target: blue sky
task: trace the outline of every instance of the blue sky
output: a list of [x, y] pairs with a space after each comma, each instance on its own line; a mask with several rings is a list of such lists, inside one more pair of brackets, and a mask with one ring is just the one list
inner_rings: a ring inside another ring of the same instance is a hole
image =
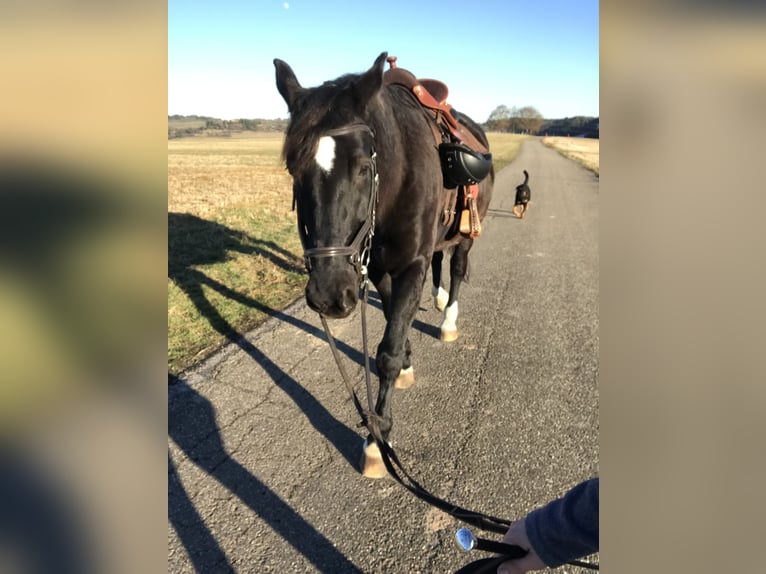
[[599, 115], [599, 9], [598, 0], [419, 0], [378, 2], [366, 0], [217, 0], [168, 0], [168, 114], [194, 114], [225, 118], [288, 118], [287, 106], [276, 91], [273, 58], [281, 58], [293, 68], [302, 86], [311, 87], [344, 74], [366, 71], [383, 50], [398, 57], [397, 64], [419, 76], [440, 79], [450, 87], [449, 104], [482, 123], [497, 106], [534, 106], [546, 118]]

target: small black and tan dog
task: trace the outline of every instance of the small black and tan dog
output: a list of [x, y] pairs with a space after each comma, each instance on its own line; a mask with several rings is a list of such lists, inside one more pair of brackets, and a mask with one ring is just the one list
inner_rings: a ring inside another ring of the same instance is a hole
[[526, 211], [527, 211], [529, 202], [531, 198], [531, 191], [528, 185], [529, 175], [527, 171], [523, 170], [525, 177], [524, 182], [516, 187], [515, 204], [512, 212], [519, 218], [523, 219]]

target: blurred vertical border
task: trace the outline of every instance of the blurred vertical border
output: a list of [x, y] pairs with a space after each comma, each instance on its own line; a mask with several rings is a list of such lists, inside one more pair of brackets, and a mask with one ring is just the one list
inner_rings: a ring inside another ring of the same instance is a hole
[[[167, 12], [166, 4], [8, 1], [0, 9], [0, 69], [3, 85], [0, 115], [0, 465], [0, 568], [4, 572], [144, 572], [161, 570], [166, 561], [166, 263]], [[761, 572], [760, 523], [765, 479], [763, 449], [766, 390], [763, 362], [766, 318], [764, 236], [763, 134], [766, 127], [766, 17], [762, 2], [605, 2], [601, 9], [601, 414], [602, 562], [609, 571]]]
[[600, 309], [601, 563], [610, 572], [756, 572], [765, 569], [759, 553], [765, 477], [763, 449], [766, 380], [763, 359], [766, 348], [766, 260], [763, 217], [766, 191], [764, 180], [766, 117], [766, 5], [762, 2], [604, 2], [601, 7], [601, 32]]
[[3, 572], [145, 572], [162, 570], [167, 555], [166, 474], [166, 269], [167, 5], [153, 2], [27, 1], [9, 0], [0, 9], [0, 75], [3, 85], [0, 112], [0, 426], [0, 567]]

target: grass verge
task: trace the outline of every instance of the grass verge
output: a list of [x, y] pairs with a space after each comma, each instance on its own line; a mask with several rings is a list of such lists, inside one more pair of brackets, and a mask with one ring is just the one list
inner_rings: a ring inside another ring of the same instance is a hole
[[487, 135], [490, 145], [490, 149], [492, 154], [495, 173], [497, 173], [513, 161], [518, 153], [523, 142], [529, 136], [523, 135], [494, 132], [489, 132]]
[[168, 370], [176, 374], [213, 352], [229, 340], [234, 340], [295, 300], [302, 292], [306, 279], [291, 204], [291, 180], [279, 160], [283, 136], [279, 134], [250, 134], [240, 138], [187, 138], [168, 141]]
[[562, 137], [555, 137], [549, 136], [542, 139], [543, 144], [556, 150], [563, 156], [573, 160], [599, 175], [599, 139]]

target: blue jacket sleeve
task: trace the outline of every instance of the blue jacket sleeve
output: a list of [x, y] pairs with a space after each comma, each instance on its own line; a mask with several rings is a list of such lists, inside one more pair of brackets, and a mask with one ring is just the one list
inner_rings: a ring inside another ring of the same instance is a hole
[[525, 521], [526, 532], [532, 546], [540, 558], [550, 567], [556, 567], [578, 558], [597, 552], [599, 547], [599, 478], [594, 478], [578, 484], [562, 497], [549, 503], [545, 506], [530, 512]]

